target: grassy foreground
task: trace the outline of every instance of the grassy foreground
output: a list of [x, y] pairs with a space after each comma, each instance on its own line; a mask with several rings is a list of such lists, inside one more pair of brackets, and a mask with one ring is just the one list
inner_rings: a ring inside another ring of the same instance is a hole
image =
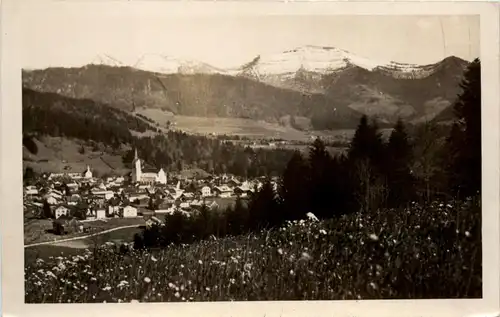
[[405, 210], [385, 210], [372, 214], [352, 214], [336, 220], [324, 221], [305, 220], [289, 223], [277, 230], [201, 242], [190, 245], [172, 246], [162, 250], [120, 252], [109, 245], [98, 250], [86, 250], [82, 255], [63, 257], [52, 257], [47, 261], [39, 260], [27, 264], [25, 271], [25, 299], [27, 303], [124, 302], [263, 300], [313, 300], [423, 298], [476, 298], [482, 296], [481, 265], [481, 214], [479, 204], [467, 201], [453, 204], [434, 204], [425, 208], [415, 204]]

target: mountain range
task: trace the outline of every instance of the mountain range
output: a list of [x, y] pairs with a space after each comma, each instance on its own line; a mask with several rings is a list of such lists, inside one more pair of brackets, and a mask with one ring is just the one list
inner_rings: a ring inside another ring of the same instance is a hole
[[167, 110], [179, 115], [229, 117], [239, 117], [278, 122], [285, 117], [298, 117], [310, 120], [310, 129], [330, 129], [354, 127], [362, 113], [376, 118], [380, 124], [393, 124], [398, 117], [412, 123], [432, 119], [450, 107], [460, 90], [460, 83], [468, 62], [453, 55], [431, 65], [419, 65], [399, 63], [391, 61], [376, 61], [333, 47], [304, 46], [276, 54], [259, 56], [241, 66], [228, 69], [221, 69], [202, 62], [155, 54], [146, 54], [130, 66], [108, 55], [98, 55], [85, 66], [68, 68], [59, 67], [35, 70], [23, 70], [23, 86], [34, 90], [57, 93], [72, 98], [84, 98], [132, 111], [137, 107], [152, 107]]

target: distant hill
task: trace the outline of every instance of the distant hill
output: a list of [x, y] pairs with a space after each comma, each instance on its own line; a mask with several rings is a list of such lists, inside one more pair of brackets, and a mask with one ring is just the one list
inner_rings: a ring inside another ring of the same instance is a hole
[[380, 125], [391, 126], [399, 117], [411, 123], [432, 119], [451, 105], [460, 91], [459, 85], [468, 62], [454, 56], [448, 57], [434, 64], [424, 65], [407, 64], [390, 61], [374, 61], [334, 47], [303, 46], [277, 54], [257, 57], [238, 68], [223, 70], [204, 63], [167, 56], [151, 54], [143, 56], [133, 65], [126, 66], [110, 56], [98, 56], [91, 64], [81, 67], [23, 71], [23, 86], [41, 92], [52, 92], [73, 98], [87, 98], [131, 112], [139, 107], [163, 109], [178, 115], [206, 117], [228, 117], [261, 120], [276, 123], [290, 116], [310, 120], [312, 130], [354, 128], [363, 113], [378, 119]]
[[81, 171], [88, 164], [104, 173], [111, 172], [120, 174], [130, 169], [134, 153], [133, 149], [137, 148], [139, 155], [146, 163], [157, 168], [163, 167], [167, 171], [181, 171], [187, 169], [202, 170], [212, 173], [230, 173], [243, 176], [256, 176], [281, 173], [293, 152], [285, 149], [251, 149], [231, 143], [175, 131], [165, 131], [157, 134], [158, 129], [140, 118], [110, 105], [98, 103], [88, 99], [75, 99], [52, 93], [43, 93], [23, 87], [23, 163], [40, 171]]
[[[27, 88], [43, 92], [51, 92], [73, 98], [94, 100], [101, 103], [106, 103], [127, 111], [132, 111], [138, 107], [159, 108], [180, 115], [214, 117], [226, 117], [247, 118], [272, 122], [278, 122], [282, 116], [291, 115], [310, 118], [317, 114], [328, 113], [332, 106], [333, 101], [322, 94], [303, 94], [299, 92], [275, 87], [246, 78], [214, 74], [196, 74], [192, 75], [174, 74], [167, 75], [139, 70], [128, 67], [115, 67], [103, 65], [89, 65], [81, 68], [51, 68], [43, 70], [23, 71], [23, 85]], [[351, 128], [356, 125], [361, 114], [345, 105], [338, 105], [336, 112], [329, 112], [329, 122], [337, 128]]]

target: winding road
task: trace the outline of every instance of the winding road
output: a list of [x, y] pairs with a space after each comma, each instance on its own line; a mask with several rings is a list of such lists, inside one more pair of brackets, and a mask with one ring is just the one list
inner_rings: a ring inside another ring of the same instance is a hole
[[57, 244], [72, 241], [84, 239], [100, 235], [119, 230], [129, 228], [140, 227], [138, 226], [140, 225], [136, 224], [134, 225], [130, 225], [117, 227], [109, 229], [95, 233], [83, 236], [74, 237], [72, 238], [49, 241], [31, 244], [27, 245], [24, 245], [24, 248], [26, 248], [43, 245]]

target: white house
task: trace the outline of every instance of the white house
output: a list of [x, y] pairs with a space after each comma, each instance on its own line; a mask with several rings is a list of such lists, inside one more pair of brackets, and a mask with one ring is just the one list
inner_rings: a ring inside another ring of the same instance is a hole
[[60, 218], [62, 215], [66, 215], [67, 216], [69, 212], [69, 209], [64, 206], [60, 206], [56, 208], [54, 214], [56, 219]]
[[123, 217], [126, 218], [137, 217], [137, 208], [129, 205], [123, 208]]
[[25, 192], [28, 195], [37, 195], [39, 193], [38, 189], [34, 186], [27, 186]]
[[111, 215], [115, 215], [119, 213], [119, 206], [115, 206], [109, 205], [108, 208], [108, 214]]
[[214, 193], [218, 196], [223, 198], [227, 198], [232, 196], [233, 190], [229, 187], [226, 185], [221, 185], [223, 186], [218, 186], [214, 188]]
[[46, 196], [46, 200], [49, 205], [55, 205], [59, 203], [59, 200], [52, 196]]
[[100, 208], [96, 210], [96, 218], [98, 219], [102, 219], [106, 218], [106, 213], [105, 209]]
[[201, 188], [201, 196], [204, 197], [210, 197], [212, 193], [211, 192], [211, 188], [209, 186], [205, 186]]
[[97, 196], [102, 197], [107, 200], [108, 200], [114, 197], [114, 192], [109, 190], [93, 190], [92, 193], [93, 194]]

